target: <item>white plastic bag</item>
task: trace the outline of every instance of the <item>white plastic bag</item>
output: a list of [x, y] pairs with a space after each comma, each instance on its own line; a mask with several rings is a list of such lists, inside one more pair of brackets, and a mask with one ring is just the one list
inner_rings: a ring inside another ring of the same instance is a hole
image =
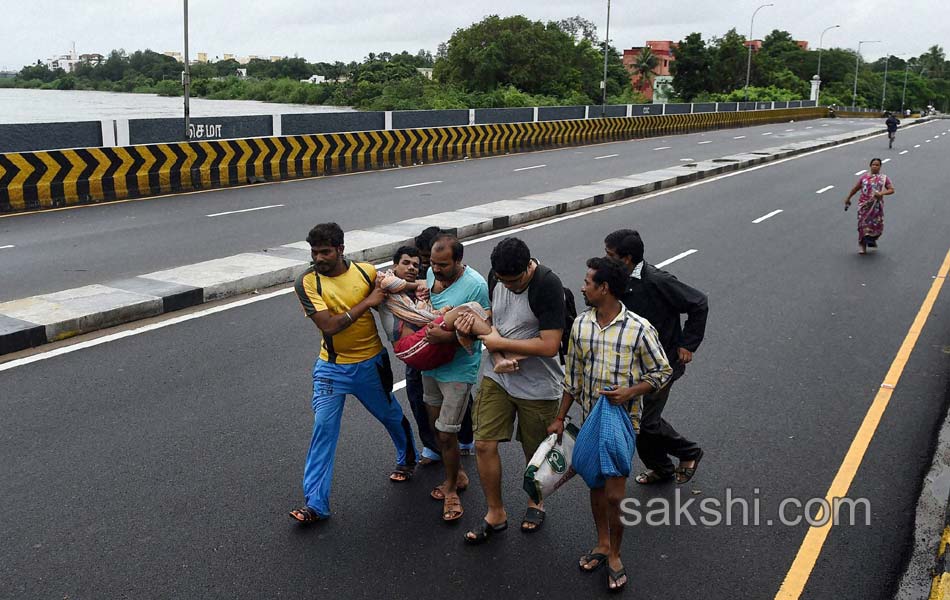
[[552, 434], [541, 443], [526, 468], [524, 474], [523, 488], [535, 503], [539, 503], [564, 484], [575, 475], [572, 465], [572, 457], [575, 440], [579, 429], [571, 423], [567, 423], [564, 430], [561, 444], [557, 444], [556, 435]]

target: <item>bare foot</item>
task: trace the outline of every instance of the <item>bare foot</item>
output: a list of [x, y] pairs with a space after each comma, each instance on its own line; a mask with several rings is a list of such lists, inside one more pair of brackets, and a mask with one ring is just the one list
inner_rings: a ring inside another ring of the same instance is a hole
[[510, 373], [518, 371], [519, 365], [517, 360], [503, 358], [497, 360], [494, 365], [494, 372], [499, 373]]

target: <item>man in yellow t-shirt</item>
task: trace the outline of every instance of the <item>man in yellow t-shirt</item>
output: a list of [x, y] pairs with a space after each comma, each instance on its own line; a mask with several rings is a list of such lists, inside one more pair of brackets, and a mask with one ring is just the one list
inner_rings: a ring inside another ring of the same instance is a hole
[[329, 518], [329, 496], [336, 448], [346, 394], [354, 395], [386, 428], [396, 448], [397, 466], [389, 478], [396, 483], [408, 481], [414, 469], [417, 457], [410, 425], [392, 392], [393, 378], [389, 358], [381, 343], [371, 309], [380, 305], [386, 296], [376, 285], [376, 270], [371, 264], [354, 262], [344, 259], [344, 233], [335, 222], [316, 225], [306, 238], [311, 247], [312, 268], [296, 279], [295, 290], [305, 313], [322, 333], [321, 351], [313, 370], [313, 389], [312, 406], [314, 413], [313, 433], [304, 471], [303, 486], [306, 505], [290, 512], [291, 517], [303, 525]]

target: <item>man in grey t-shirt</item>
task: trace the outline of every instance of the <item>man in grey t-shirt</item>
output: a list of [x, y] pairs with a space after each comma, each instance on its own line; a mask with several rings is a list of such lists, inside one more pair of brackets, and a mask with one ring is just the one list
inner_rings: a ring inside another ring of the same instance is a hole
[[[551, 270], [532, 259], [526, 243], [516, 238], [506, 238], [495, 247], [491, 255], [492, 275], [489, 279], [493, 326], [492, 333], [481, 338], [487, 350], [482, 366], [483, 376], [473, 410], [473, 421], [478, 471], [489, 510], [482, 523], [466, 534], [466, 541], [474, 544], [486, 541], [491, 534], [507, 527], [507, 515], [501, 495], [501, 462], [498, 450], [498, 443], [511, 440], [517, 418], [518, 434], [527, 462], [547, 435], [547, 427], [556, 416], [562, 392], [563, 370], [557, 358], [565, 322], [565, 301], [562, 282]], [[526, 533], [538, 531], [544, 522], [543, 506], [530, 501], [520, 529]], [[468, 328], [468, 319], [461, 319], [455, 326], [464, 333]], [[499, 352], [508, 359], [505, 367], [500, 367]]]

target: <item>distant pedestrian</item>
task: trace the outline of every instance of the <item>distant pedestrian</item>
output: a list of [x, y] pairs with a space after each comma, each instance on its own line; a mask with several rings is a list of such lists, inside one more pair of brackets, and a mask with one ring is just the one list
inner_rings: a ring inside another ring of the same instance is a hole
[[873, 158], [870, 163], [868, 172], [863, 173], [844, 201], [846, 212], [851, 204], [851, 198], [860, 191], [857, 219], [858, 223], [859, 254], [866, 254], [868, 248], [876, 248], [878, 240], [883, 233], [884, 221], [884, 212], [883, 197], [894, 193], [894, 189], [891, 181], [887, 175], [881, 173], [882, 162], [880, 158]]
[[[464, 413], [470, 402], [471, 390], [476, 381], [482, 352], [481, 343], [476, 341], [470, 354], [458, 344], [457, 333], [430, 324], [427, 328], [426, 339], [430, 344], [449, 343], [457, 346], [455, 357], [450, 363], [422, 373], [423, 390], [431, 425], [436, 431], [446, 478], [443, 484], [434, 488], [429, 495], [434, 499], [443, 501], [443, 520], [449, 522], [458, 520], [464, 513], [458, 491], [468, 486], [468, 478], [461, 466], [458, 439]], [[440, 233], [433, 241], [430, 260], [431, 266], [426, 282], [430, 290], [430, 302], [436, 310], [449, 306], [457, 307], [470, 302], [476, 302], [486, 311], [490, 310], [487, 282], [475, 269], [463, 263], [464, 247], [455, 235]]]
[[[625, 291], [627, 277], [623, 264], [615, 259], [605, 257], [589, 259], [582, 292], [586, 303], [591, 308], [579, 315], [573, 323], [565, 365], [564, 391], [558, 414], [548, 429], [549, 433], [563, 434], [564, 421], [573, 402], [578, 401], [585, 419], [602, 394], [611, 403], [625, 408], [635, 427], [640, 418], [640, 401], [643, 394], [654, 393], [665, 385], [672, 372], [654, 327], [645, 319], [626, 309], [619, 299]], [[618, 591], [626, 585], [628, 578], [620, 556], [624, 527], [620, 517], [620, 504], [626, 496], [626, 476], [605, 477], [603, 487], [590, 487], [590, 500], [598, 541], [592, 550], [580, 558], [579, 565], [584, 572], [592, 572], [607, 563], [608, 569], [608, 590]], [[604, 437], [615, 435], [616, 431], [602, 431]]]
[[[555, 273], [532, 258], [528, 247], [521, 239], [510, 237], [498, 242], [491, 254], [492, 272], [489, 279], [493, 327], [491, 334], [480, 336], [486, 349], [482, 370], [483, 374], [474, 409], [474, 425], [477, 463], [481, 485], [487, 504], [487, 512], [482, 522], [465, 536], [466, 543], [477, 544], [486, 541], [491, 533], [507, 526], [507, 514], [502, 497], [502, 466], [498, 443], [512, 440], [517, 420], [517, 436], [527, 463], [547, 435], [546, 428], [556, 416], [562, 389], [563, 371], [558, 358], [565, 322], [565, 302], [563, 285]], [[530, 498], [520, 529], [526, 533], [536, 532], [542, 527], [546, 514], [542, 503], [535, 504]], [[498, 360], [498, 352], [518, 356], [512, 371], [498, 372], [491, 360]], [[473, 321], [473, 317], [462, 317], [457, 327], [465, 332], [464, 321]]]
[[[638, 231], [623, 229], [611, 233], [605, 240], [606, 254], [622, 262], [628, 275], [627, 286], [622, 298], [625, 307], [649, 321], [656, 329], [668, 360], [673, 370], [669, 381], [661, 388], [644, 396], [642, 416], [637, 441], [637, 451], [647, 470], [636, 477], [637, 483], [646, 485], [674, 479], [682, 485], [693, 477], [704, 452], [699, 445], [683, 437], [662, 417], [673, 383], [685, 373], [685, 365], [690, 363], [703, 340], [708, 312], [707, 298], [704, 293], [679, 281], [675, 276], [644, 261], [644, 246]], [[676, 457], [680, 462], [675, 468], [669, 456]], [[681, 315], [686, 315], [685, 326], [681, 325]]]
[[[423, 446], [422, 457], [419, 463], [422, 467], [442, 460], [435, 433], [430, 426], [427, 412], [423, 398], [421, 371], [407, 367], [406, 372], [406, 391]], [[434, 238], [443, 231], [437, 227], [431, 225], [414, 238], [414, 245], [418, 252], [420, 261], [418, 279], [425, 283], [430, 266], [431, 249]], [[458, 435], [460, 454], [464, 456], [473, 454], [474, 449], [472, 415], [472, 405], [471, 400], [467, 405]]]
[[889, 144], [889, 148], [892, 148], [896, 137], [896, 133], [900, 124], [900, 120], [891, 113], [888, 113], [885, 123], [888, 135]]
[[383, 302], [385, 295], [376, 285], [376, 270], [371, 264], [350, 261], [344, 258], [344, 233], [335, 222], [316, 225], [306, 238], [311, 248], [312, 268], [296, 279], [295, 290], [305, 313], [322, 333], [321, 351], [313, 370], [313, 389], [312, 406], [314, 414], [313, 432], [304, 471], [303, 487], [306, 505], [291, 512], [290, 516], [301, 524], [309, 524], [330, 518], [329, 497], [337, 444], [346, 394], [353, 395], [385, 426], [395, 446], [397, 467], [390, 476], [393, 481], [405, 481], [415, 466], [417, 458], [410, 425], [392, 392], [393, 377], [388, 355], [382, 346], [371, 310]]

